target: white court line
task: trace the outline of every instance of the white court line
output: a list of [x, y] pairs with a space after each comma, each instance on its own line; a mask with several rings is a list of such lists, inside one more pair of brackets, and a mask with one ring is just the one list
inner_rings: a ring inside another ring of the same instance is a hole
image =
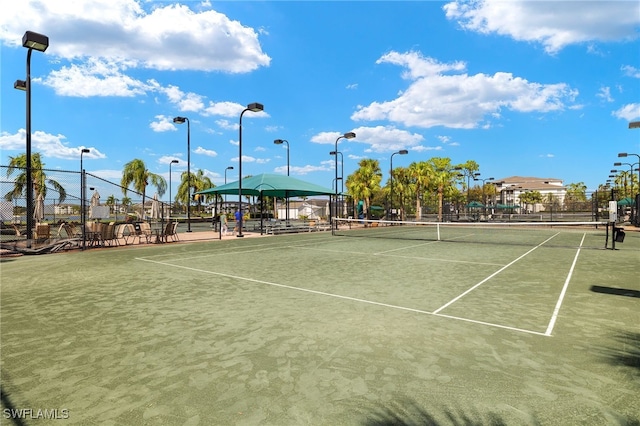
[[378, 302], [352, 297], [340, 295], [281, 284], [255, 279], [228, 274], [210, 271], [179, 265], [142, 258], [134, 258], [137, 260], [193, 271], [256, 283], [282, 288], [289, 289], [319, 295], [368, 304], [410, 312], [431, 315], [493, 327], [519, 332], [538, 335], [543, 335], [542, 333], [534, 331], [485, 322], [436, 313], [422, 310]]
[[550, 322], [545, 333], [546, 336], [551, 336], [552, 332], [560, 310], [565, 295], [575, 267], [585, 238], [587, 233], [584, 233], [577, 251], [560, 295], [551, 318]]
[[469, 264], [489, 266], [503, 266], [503, 264], [483, 262], [479, 262], [459, 260], [437, 258], [414, 256], [395, 255], [364, 252], [349, 251], [347, 252], [339, 250], [327, 249], [320, 249], [315, 247], [309, 248], [302, 246], [290, 246], [292, 247], [309, 250], [324, 252], [337, 253], [343, 255], [361, 255], [365, 256], [378, 255], [378, 256], [396, 258], [405, 259], [422, 260], [436, 262], [458, 263], [465, 264]]
[[478, 283], [444, 305], [434, 311], [434, 314], [437, 314], [441, 311], [457, 301], [480, 286], [500, 273], [526, 256], [541, 246], [555, 237], [561, 233], [558, 232], [541, 243], [528, 251], [500, 269]]
[[[431, 244], [443, 242], [440, 240], [435, 240], [437, 241], [432, 241], [420, 244], [413, 245], [411, 246], [398, 248], [384, 251], [380, 252], [373, 253], [374, 255], [378, 255], [387, 253], [395, 251], [411, 249], [413, 248]], [[474, 235], [475, 234], [466, 234], [468, 235], [463, 235], [458, 237], [448, 238], [449, 241], [462, 238], [466, 238], [466, 237]]]
[[432, 313], [432, 315], [445, 318], [463, 321], [467, 322], [499, 328], [514, 331], [542, 336], [547, 336], [545, 333], [524, 329], [508, 326], [492, 323], [459, 317], [449, 315]]
[[431, 314], [431, 312], [422, 310], [394, 305], [357, 298], [329, 293], [325, 292], [281, 284], [266, 281], [223, 273], [210, 271], [184, 266], [142, 258], [135, 258], [138, 260], [168, 266], [214, 275], [261, 284], [305, 292], [342, 299], [397, 309], [407, 311], [426, 314]]

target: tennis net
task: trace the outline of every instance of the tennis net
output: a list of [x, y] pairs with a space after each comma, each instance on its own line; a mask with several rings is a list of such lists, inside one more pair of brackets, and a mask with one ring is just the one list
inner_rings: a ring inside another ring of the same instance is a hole
[[452, 223], [350, 219], [335, 218], [333, 235], [342, 236], [431, 241], [474, 243], [558, 247], [579, 247], [605, 249], [610, 238], [607, 222], [450, 222]]

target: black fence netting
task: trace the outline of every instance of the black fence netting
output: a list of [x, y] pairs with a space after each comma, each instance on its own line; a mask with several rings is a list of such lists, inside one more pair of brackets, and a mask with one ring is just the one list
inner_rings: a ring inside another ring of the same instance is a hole
[[[37, 222], [81, 222], [83, 212], [86, 220], [113, 221], [125, 221], [162, 218], [168, 218], [171, 214], [168, 200], [157, 199], [157, 209], [154, 208], [154, 193], [143, 194], [90, 173], [84, 173], [84, 186], [81, 172], [51, 169], [32, 169], [33, 190], [32, 188], [33, 209], [32, 218]], [[2, 221], [22, 225], [26, 223], [27, 211], [26, 172], [24, 168], [0, 166], [0, 185]]]

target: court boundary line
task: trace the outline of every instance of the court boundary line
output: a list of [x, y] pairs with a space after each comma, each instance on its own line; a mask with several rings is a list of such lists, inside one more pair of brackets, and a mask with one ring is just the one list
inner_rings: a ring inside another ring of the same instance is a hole
[[481, 262], [447, 259], [428, 257], [410, 256], [381, 253], [379, 252], [372, 253], [368, 252], [350, 251], [347, 252], [343, 251], [328, 249], [323, 249], [312, 247], [308, 247], [292, 245], [291, 247], [299, 248], [309, 250], [324, 252], [355, 255], [372, 256], [378, 256], [396, 258], [405, 259], [422, 260], [434, 262], [456, 263], [489, 266], [505, 266], [500, 263], [495, 263]]
[[543, 245], [547, 242], [559, 235], [560, 233], [558, 232], [544, 241], [539, 244], [518, 257], [514, 260], [509, 263], [496, 271], [459, 295], [442, 306], [434, 311], [434, 314], [437, 314], [462, 298], [473, 291], [480, 286], [488, 281], [508, 268]]
[[365, 299], [325, 292], [282, 284], [251, 278], [201, 269], [180, 265], [143, 258], [136, 257], [135, 260], [197, 272], [260, 284], [318, 295], [383, 307], [404, 311], [440, 317], [457, 320], [513, 331], [547, 337], [544, 333], [536, 331], [507, 326], [498, 324], [463, 318], [444, 314], [440, 314], [419, 309], [373, 301]]
[[551, 336], [554, 327], [565, 296], [568, 288], [569, 283], [572, 277], [578, 258], [580, 254], [582, 245], [586, 237], [586, 233], [584, 233], [581, 240], [580, 245], [576, 253], [568, 274], [566, 278], [561, 292], [557, 301], [551, 318], [545, 333], [546, 336]]

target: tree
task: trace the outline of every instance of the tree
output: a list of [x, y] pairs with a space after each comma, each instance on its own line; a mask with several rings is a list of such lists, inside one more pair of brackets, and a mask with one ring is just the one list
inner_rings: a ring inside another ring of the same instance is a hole
[[128, 187], [133, 184], [133, 189], [137, 192], [142, 194], [142, 215], [144, 218], [144, 208], [146, 193], [146, 188], [150, 183], [156, 187], [158, 195], [163, 196], [167, 188], [166, 180], [161, 176], [153, 173], [148, 170], [142, 160], [138, 159], [135, 159], [125, 164], [121, 181], [121, 185], [123, 193], [126, 197]]
[[575, 211], [579, 203], [583, 203], [587, 200], [586, 196], [586, 192], [587, 186], [582, 181], [577, 183], [571, 183], [567, 185], [565, 197], [565, 205], [567, 206], [568, 210]]
[[415, 196], [416, 208], [416, 216], [419, 221], [422, 216], [422, 205], [421, 201], [422, 197], [429, 187], [430, 184], [434, 177], [434, 171], [431, 163], [423, 161], [421, 162], [414, 162], [409, 165], [408, 172], [412, 181], [412, 189]]
[[364, 203], [364, 212], [365, 218], [370, 219], [370, 202], [376, 192], [380, 190], [380, 185], [382, 178], [382, 174], [378, 160], [368, 159], [364, 159], [359, 162], [359, 168], [352, 174], [348, 176], [346, 183], [347, 190], [355, 200], [362, 200]]
[[[43, 169], [44, 165], [41, 160], [40, 153], [32, 153], [31, 158], [31, 163], [33, 188], [32, 189], [35, 193], [34, 199], [37, 199], [39, 195], [46, 199], [47, 189], [48, 184], [58, 195], [58, 202], [61, 203], [66, 199], [66, 189], [56, 181], [47, 177]], [[6, 174], [8, 178], [12, 175], [17, 172], [17, 174], [14, 179], [14, 188], [3, 196], [5, 200], [10, 201], [26, 196], [27, 191], [26, 184], [27, 184], [26, 177], [26, 153], [15, 157], [9, 157], [9, 164]]]
[[454, 168], [451, 164], [451, 160], [449, 158], [435, 157], [428, 160], [428, 162], [433, 171], [433, 177], [430, 182], [430, 188], [437, 191], [438, 201], [438, 221], [442, 221], [443, 215], [443, 202], [445, 195], [453, 195], [454, 191], [453, 192], [454, 172]]

